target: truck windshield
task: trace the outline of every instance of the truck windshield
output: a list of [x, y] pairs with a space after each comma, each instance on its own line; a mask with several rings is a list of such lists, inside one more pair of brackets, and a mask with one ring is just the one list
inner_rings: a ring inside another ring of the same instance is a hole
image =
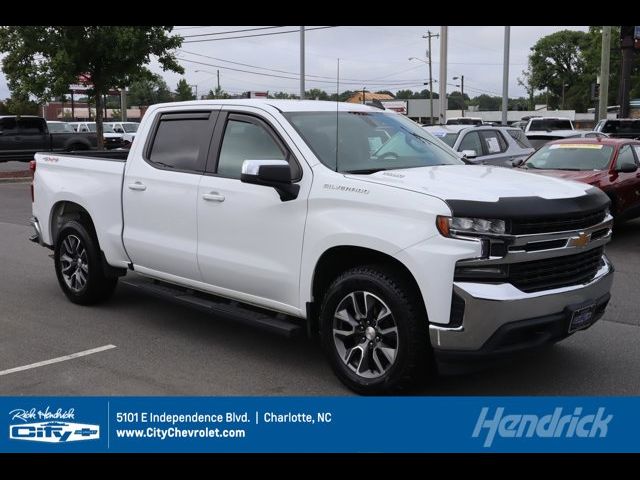
[[333, 170], [346, 173], [359, 173], [366, 174], [384, 170], [442, 165], [460, 165], [464, 164], [456, 154], [412, 121], [400, 115], [380, 112], [289, 112], [284, 114], [289, 121], [324, 165]]
[[544, 146], [530, 157], [525, 164], [525, 167], [535, 169], [576, 170], [576, 171], [597, 170], [603, 170], [608, 167], [613, 151], [613, 147], [600, 144], [574, 144], [565, 143]]
[[125, 123], [127, 124], [123, 124], [124, 131], [127, 133], [133, 133], [137, 132], [138, 128], [139, 125], [136, 123]]

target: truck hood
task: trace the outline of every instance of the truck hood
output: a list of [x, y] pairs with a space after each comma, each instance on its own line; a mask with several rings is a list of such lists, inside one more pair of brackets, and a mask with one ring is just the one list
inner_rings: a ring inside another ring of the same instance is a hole
[[519, 197], [537, 197], [550, 200], [583, 196], [592, 186], [585, 184], [502, 167], [479, 165], [441, 165], [443, 166], [424, 167], [383, 171], [368, 175], [346, 175], [350, 178], [400, 188], [434, 196], [444, 200], [461, 200], [477, 202], [497, 202], [500, 198]]

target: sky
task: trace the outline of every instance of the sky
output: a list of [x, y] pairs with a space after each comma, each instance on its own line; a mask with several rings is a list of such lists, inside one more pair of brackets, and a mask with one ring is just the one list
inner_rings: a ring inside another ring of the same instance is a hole
[[[366, 89], [370, 91], [407, 89], [422, 90], [428, 78], [428, 69], [425, 62], [408, 59], [414, 57], [426, 60], [427, 41], [423, 36], [429, 30], [436, 34], [440, 32], [440, 26], [343, 26], [313, 30], [314, 26], [309, 26], [305, 36], [306, 89], [319, 88], [331, 93], [336, 92], [337, 63], [340, 58], [340, 91]], [[300, 47], [299, 27], [264, 28], [259, 26], [176, 26], [173, 32], [186, 38], [177, 53], [185, 71], [184, 78], [197, 89], [199, 96], [216, 87], [216, 72], [220, 70], [220, 83], [223, 90], [234, 94], [252, 90], [259, 91], [299, 93]], [[504, 26], [449, 26], [447, 92], [458, 90], [459, 80], [452, 79], [464, 75], [465, 94], [473, 97], [483, 93], [500, 96], [502, 90]], [[512, 26], [510, 48], [509, 97], [526, 96], [524, 88], [518, 84], [517, 79], [526, 67], [530, 49], [539, 38], [563, 29], [587, 31], [585, 26]], [[432, 38], [432, 64], [434, 91], [438, 92], [440, 38]], [[172, 91], [182, 76], [171, 72], [163, 72], [156, 61], [151, 63], [151, 70], [161, 74]], [[0, 72], [0, 98], [8, 97], [9, 93], [4, 76]], [[204, 34], [237, 31], [246, 31], [209, 36], [196, 36]], [[271, 35], [262, 34], [295, 30], [291, 33]], [[245, 38], [224, 39], [250, 35], [262, 35]]]

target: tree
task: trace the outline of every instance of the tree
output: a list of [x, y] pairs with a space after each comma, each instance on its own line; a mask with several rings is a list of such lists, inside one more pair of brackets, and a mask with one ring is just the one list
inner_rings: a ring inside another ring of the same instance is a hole
[[223, 90], [220, 86], [216, 86], [215, 90], [209, 90], [209, 93], [207, 94], [205, 98], [208, 99], [225, 99], [230, 98], [229, 94]]
[[395, 95], [391, 92], [388, 90], [381, 90], [374, 93], [379, 94], [385, 94], [389, 95], [393, 97], [395, 97]]
[[329, 95], [325, 91], [320, 89], [315, 88], [305, 92], [305, 98], [310, 99], [327, 100], [329, 99]]
[[411, 90], [405, 89], [407, 90], [398, 90], [395, 95], [396, 99], [410, 99], [414, 93], [412, 90]]
[[185, 70], [178, 64], [173, 51], [182, 45], [182, 37], [169, 35], [173, 27], [166, 26], [0, 26], [0, 52], [6, 53], [2, 67], [11, 90], [20, 94], [32, 94], [42, 101], [68, 92], [69, 86], [82, 80], [91, 87], [88, 93], [95, 100], [98, 143], [98, 148], [103, 149], [103, 111], [102, 98], [109, 90], [129, 86], [131, 82], [141, 78], [148, 78], [152, 74], [146, 67], [153, 55], [162, 69], [181, 73]]
[[27, 94], [13, 92], [10, 98], [5, 100], [5, 106], [7, 113], [18, 116], [23, 115], [39, 115], [39, 104], [31, 100]]
[[157, 74], [153, 74], [148, 78], [143, 78], [132, 82], [128, 89], [128, 104], [138, 106], [147, 106], [159, 103], [170, 102], [174, 100], [168, 86], [162, 77]]
[[530, 86], [538, 90], [548, 90], [553, 96], [562, 99], [564, 95], [564, 108], [572, 107], [578, 110], [583, 110], [586, 106], [587, 93], [589, 81], [585, 75], [587, 64], [585, 54], [585, 50], [589, 49], [591, 43], [588, 33], [579, 31], [563, 30], [541, 38], [531, 49], [532, 52], [529, 57], [530, 79]]
[[184, 101], [195, 100], [195, 96], [190, 85], [187, 83], [186, 79], [182, 78], [178, 82], [175, 93], [175, 101]]
[[491, 96], [486, 94], [482, 94], [476, 97], [475, 97], [469, 101], [469, 105], [478, 106], [478, 111], [495, 111], [501, 109], [502, 100], [502, 96]]
[[518, 77], [517, 80], [518, 84], [524, 88], [527, 93], [528, 99], [528, 110], [534, 110], [535, 107], [534, 102], [535, 87], [532, 83], [532, 76], [531, 67], [521, 72], [521, 77]]
[[464, 105], [465, 109], [470, 97], [466, 94], [462, 95], [461, 91], [454, 91], [449, 94], [448, 99], [448, 109], [457, 110], [462, 110]]

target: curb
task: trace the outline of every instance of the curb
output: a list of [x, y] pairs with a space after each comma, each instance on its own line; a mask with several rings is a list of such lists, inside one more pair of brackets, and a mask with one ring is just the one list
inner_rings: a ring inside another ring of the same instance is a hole
[[6, 178], [0, 178], [0, 184], [9, 183], [26, 184], [31, 183], [31, 177], [8, 177]]

